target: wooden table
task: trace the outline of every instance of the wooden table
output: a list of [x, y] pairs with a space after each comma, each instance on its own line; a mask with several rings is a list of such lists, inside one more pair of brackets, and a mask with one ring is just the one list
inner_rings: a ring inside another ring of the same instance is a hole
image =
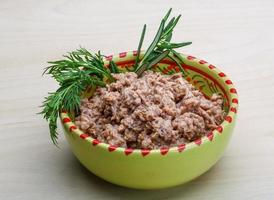
[[[60, 0], [38, 1], [31, 0], [19, 1], [0, 1], [0, 134], [0, 199], [6, 200], [11, 199], [78, 199], [235, 199], [274, 199], [274, 193], [274, 58], [274, 0], [241, 0], [221, 1], [213, 0], [197, 1], [130, 1], [70, 1]], [[96, 177], [83, 168], [72, 154], [62, 134], [59, 139], [60, 149], [53, 146], [50, 140], [47, 123], [36, 113], [40, 111], [39, 105], [48, 91], [54, 91], [57, 85], [51, 78], [41, 76], [47, 61], [58, 59], [66, 52], [73, 50], [81, 45], [93, 51], [101, 50], [105, 54], [136, 49], [143, 22], [148, 24], [148, 32], [145, 42], [146, 46], [152, 38], [161, 18], [170, 6], [174, 8], [174, 14], [183, 13], [182, 21], [176, 28], [174, 39], [178, 41], [193, 41], [192, 45], [183, 49], [185, 53], [194, 55], [216, 65], [229, 75], [237, 87], [240, 98], [240, 111], [236, 128], [232, 140], [223, 157], [211, 170], [190, 183], [170, 189], [157, 191], [138, 191], [115, 186]]]

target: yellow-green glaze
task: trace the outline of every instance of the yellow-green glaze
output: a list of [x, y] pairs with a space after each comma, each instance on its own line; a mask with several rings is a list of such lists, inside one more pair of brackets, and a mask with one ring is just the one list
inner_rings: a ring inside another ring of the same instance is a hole
[[[226, 94], [228, 98], [224, 109], [228, 112], [228, 117], [217, 130], [213, 131], [213, 135], [205, 136], [199, 140], [185, 145], [185, 148], [174, 147], [167, 150], [154, 150], [150, 151], [146, 154], [140, 150], [135, 150], [131, 153], [122, 148], [111, 147], [107, 144], [101, 143], [97, 144], [91, 137], [87, 137], [81, 130], [75, 128], [73, 122], [70, 121], [67, 113], [61, 113], [61, 119], [63, 126], [65, 135], [74, 154], [85, 167], [93, 173], [109, 182], [127, 187], [141, 189], [156, 189], [169, 187], [181, 184], [191, 180], [207, 171], [211, 167], [215, 164], [223, 153], [230, 139], [236, 120], [236, 114], [238, 107], [238, 99], [236, 91], [232, 83], [227, 76], [212, 65], [193, 57], [181, 54], [185, 59], [185, 64], [191, 67], [203, 72], [203, 74], [187, 69], [187, 76], [188, 80], [201, 90], [209, 97], [213, 92], [217, 92], [222, 95]], [[135, 58], [132, 52], [127, 52], [113, 58], [114, 61], [121, 64], [121, 69], [125, 70], [125, 66], [130, 64], [124, 62], [132, 61]], [[173, 73], [172, 67], [167, 67], [173, 65], [169, 59], [167, 63], [163, 61], [159, 66], [165, 73]], [[203, 75], [205, 73], [216, 80], [218, 84]], [[220, 90], [221, 86], [225, 91]]]

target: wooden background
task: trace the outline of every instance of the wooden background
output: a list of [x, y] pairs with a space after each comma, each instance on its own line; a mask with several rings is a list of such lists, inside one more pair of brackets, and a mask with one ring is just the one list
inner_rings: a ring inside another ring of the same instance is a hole
[[[274, 56], [274, 0], [241, 0], [219, 1], [215, 0], [169, 1], [144, 0], [122, 1], [115, 0], [111, 1], [95, 0], [91, 1], [61, 0], [36, 1], [31, 0], [1, 0], [0, 5], [0, 132], [0, 199], [59, 199], [166, 199], [274, 199]], [[170, 189], [157, 191], [138, 191], [115, 186], [96, 177], [82, 167], [72, 154], [62, 134], [59, 141], [61, 148], [55, 148], [50, 141], [47, 123], [36, 113], [40, 111], [39, 105], [48, 91], [53, 91], [58, 85], [48, 77], [41, 77], [42, 71], [48, 60], [59, 59], [61, 55], [76, 48], [81, 45], [93, 51], [101, 50], [105, 54], [136, 49], [143, 22], [148, 24], [148, 32], [145, 42], [146, 46], [152, 38], [161, 18], [170, 6], [174, 8], [174, 14], [183, 13], [182, 21], [175, 30], [174, 41], [193, 41], [192, 45], [180, 51], [202, 58], [215, 65], [228, 74], [235, 84], [239, 92], [240, 110], [238, 121], [232, 140], [223, 157], [211, 170], [190, 183]]]

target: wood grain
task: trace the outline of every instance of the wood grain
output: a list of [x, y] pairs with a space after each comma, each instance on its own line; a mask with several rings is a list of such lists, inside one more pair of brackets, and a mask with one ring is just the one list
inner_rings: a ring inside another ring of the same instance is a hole
[[[158, 1], [154, 0], [112, 1], [75, 1], [57, 0], [41, 1], [27, 0], [0, 1], [0, 130], [1, 135], [0, 144], [0, 199], [6, 200], [11, 199], [143, 199], [273, 199], [274, 193], [274, 78], [274, 8], [274, 0], [241, 0], [221, 1], [213, 0], [197, 1]], [[123, 188], [105, 182], [91, 174], [79, 164], [72, 154], [62, 134], [59, 138], [61, 149], [55, 148], [51, 143], [46, 122], [36, 113], [40, 111], [39, 106], [48, 91], [52, 91], [58, 86], [50, 78], [40, 76], [47, 61], [59, 58], [63, 53], [74, 49], [81, 45], [93, 51], [102, 50], [105, 54], [136, 49], [143, 22], [148, 24], [148, 33], [145, 44], [151, 40], [161, 17], [169, 7], [173, 7], [176, 14], [183, 13], [182, 21], [178, 26], [174, 36], [177, 41], [193, 41], [193, 45], [183, 49], [184, 52], [204, 59], [222, 69], [234, 82], [239, 92], [240, 110], [238, 121], [232, 140], [222, 159], [208, 172], [190, 183], [170, 189], [157, 191], [140, 191]]]

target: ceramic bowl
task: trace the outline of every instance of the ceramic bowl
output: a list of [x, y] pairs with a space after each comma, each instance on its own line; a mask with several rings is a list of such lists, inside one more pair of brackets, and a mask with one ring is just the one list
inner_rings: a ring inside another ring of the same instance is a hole
[[[235, 124], [238, 107], [238, 98], [236, 90], [230, 79], [222, 72], [213, 65], [192, 56], [181, 54], [185, 61], [183, 65], [187, 73], [186, 80], [193, 84], [197, 88], [206, 96], [211, 96], [214, 92], [222, 95], [224, 99], [224, 108], [227, 113], [225, 120], [217, 129], [209, 133], [205, 136], [190, 143], [184, 144], [171, 148], [165, 148], [154, 150], [127, 149], [109, 145], [94, 139], [77, 128], [66, 111], [61, 112], [61, 120], [66, 138], [74, 154], [83, 165], [94, 174], [109, 182], [122, 186], [139, 189], [156, 189], [174, 186], [187, 182], [199, 176], [208, 170], [216, 163], [223, 153], [230, 139]], [[108, 56], [105, 63], [112, 58], [115, 61], [122, 71], [126, 71], [133, 65], [136, 55], [136, 51], [131, 52], [123, 52], [115, 56]], [[179, 71], [175, 63], [168, 59], [164, 59], [152, 69], [160, 71], [165, 74], [171, 74]]]

